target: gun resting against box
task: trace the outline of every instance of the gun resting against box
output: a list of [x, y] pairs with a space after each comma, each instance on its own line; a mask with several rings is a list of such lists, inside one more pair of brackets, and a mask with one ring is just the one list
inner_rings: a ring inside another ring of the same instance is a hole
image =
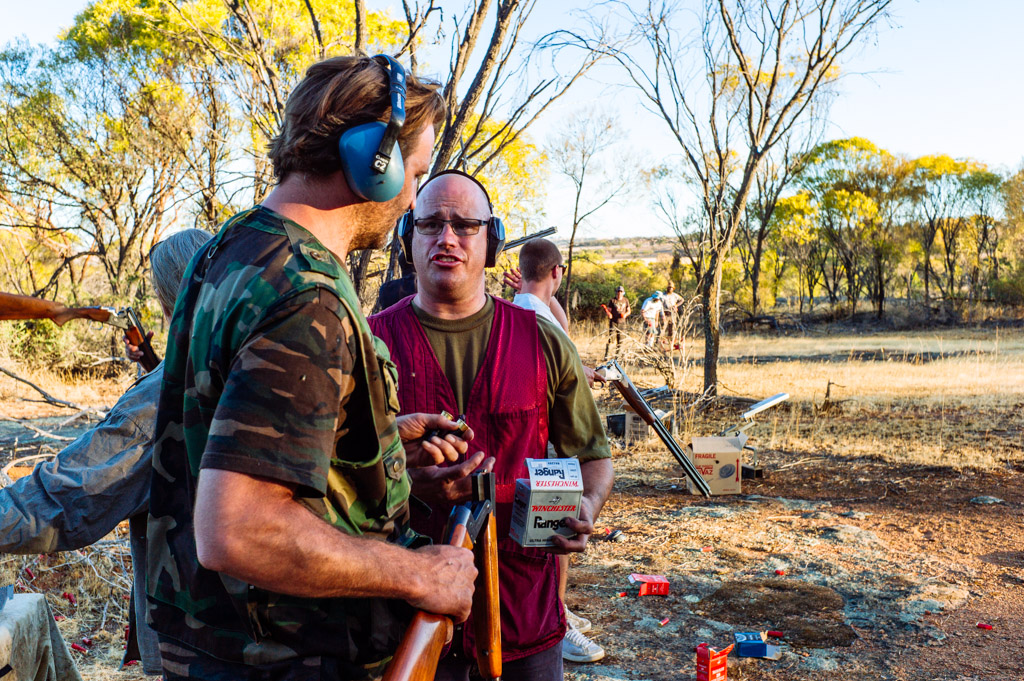
[[[477, 473], [472, 476], [472, 500], [452, 509], [445, 532], [445, 544], [464, 547], [474, 551], [478, 573], [473, 596], [472, 610], [476, 643], [476, 658], [480, 673], [486, 679], [500, 681], [502, 672], [496, 524], [493, 512], [495, 496], [495, 478], [493, 473]], [[383, 681], [433, 681], [443, 647], [452, 639], [454, 628], [451, 618], [421, 611], [415, 615], [383, 676]]]
[[685, 455], [662, 422], [657, 416], [618, 363], [613, 360], [608, 363], [597, 368], [596, 372], [615, 386], [631, 409], [652, 427], [683, 469], [685, 473], [705, 497], [711, 497], [711, 489], [706, 481], [693, 464]]
[[130, 306], [119, 310], [108, 307], [67, 307], [60, 303], [27, 296], [0, 292], [0, 320], [29, 320], [48, 319], [60, 326], [73, 319], [86, 319], [110, 325], [122, 330], [131, 344], [137, 346], [144, 353], [140, 363], [147, 372], [152, 371], [160, 362], [143, 328], [136, 312]]

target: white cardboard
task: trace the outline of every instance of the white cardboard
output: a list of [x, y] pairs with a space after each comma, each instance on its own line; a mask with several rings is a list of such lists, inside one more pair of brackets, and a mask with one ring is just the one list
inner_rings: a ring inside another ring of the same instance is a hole
[[572, 458], [554, 459], [526, 459], [529, 479], [517, 479], [511, 519], [510, 537], [523, 547], [554, 547], [552, 536], [557, 533], [570, 538], [576, 534], [565, 525], [564, 517], [578, 518], [583, 485], [579, 459]]
[[[742, 493], [742, 452], [748, 436], [744, 433], [736, 437], [694, 437], [685, 450], [685, 455], [696, 467], [711, 489], [712, 495], [737, 494]], [[688, 491], [692, 494], [700, 493], [691, 481], [687, 480]]]

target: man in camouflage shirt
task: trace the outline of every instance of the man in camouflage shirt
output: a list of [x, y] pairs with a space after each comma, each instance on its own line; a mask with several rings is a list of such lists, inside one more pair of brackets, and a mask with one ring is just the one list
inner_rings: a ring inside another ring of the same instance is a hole
[[192, 261], [172, 319], [156, 433], [149, 523], [148, 618], [159, 635], [166, 678], [363, 679], [380, 675], [415, 607], [465, 620], [469, 611], [475, 570], [469, 550], [450, 547], [404, 548], [409, 482], [405, 467], [453, 461], [466, 452], [466, 442], [455, 437], [423, 439], [428, 430], [456, 425], [437, 415], [413, 414], [399, 418], [394, 368], [382, 343], [371, 335], [352, 284], [341, 264], [350, 251], [380, 245], [396, 217], [413, 204], [415, 179], [427, 171], [436, 127], [445, 109], [435, 85], [408, 78], [406, 117], [393, 158], [404, 165], [404, 185], [395, 200], [379, 202], [364, 201], [349, 185], [339, 165], [338, 136], [352, 126], [390, 118], [389, 81], [399, 66], [386, 58], [343, 58], [315, 63], [288, 99], [283, 127], [269, 149], [278, 183], [262, 204], [232, 217]]

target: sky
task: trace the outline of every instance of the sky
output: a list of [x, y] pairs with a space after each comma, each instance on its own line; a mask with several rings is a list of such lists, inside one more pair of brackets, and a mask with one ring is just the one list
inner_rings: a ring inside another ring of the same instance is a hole
[[[879, 29], [876, 38], [843, 61], [840, 93], [831, 108], [828, 138], [860, 136], [893, 153], [914, 157], [941, 153], [980, 160], [996, 170], [1015, 170], [1024, 164], [1024, 43], [1019, 34], [1024, 22], [1024, 3], [1014, 0], [894, 0], [890, 24]], [[610, 93], [604, 84], [586, 84], [576, 92], [570, 92], [548, 118], [540, 120], [530, 134], [540, 144], [553, 140], [565, 115], [587, 106], [613, 107], [624, 121], [622, 138], [643, 155], [650, 157], [674, 151], [663, 122], [638, 112], [625, 90]], [[23, 35], [33, 42], [50, 42], [87, 4], [82, 0], [1, 0], [0, 44]], [[580, 229], [583, 237], [641, 236], [671, 233], [659, 223], [637, 191], [620, 203], [606, 207]], [[566, 198], [570, 186], [552, 177], [544, 224], [558, 225], [563, 239], [571, 225], [571, 204]], [[557, 27], [556, 9], [565, 5], [562, 0], [541, 0], [539, 12], [530, 20], [546, 31]], [[371, 10], [395, 4], [369, 0]]]

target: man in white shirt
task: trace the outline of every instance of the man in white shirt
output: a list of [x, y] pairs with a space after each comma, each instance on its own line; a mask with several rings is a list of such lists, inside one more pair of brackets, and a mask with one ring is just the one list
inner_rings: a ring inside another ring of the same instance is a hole
[[565, 269], [559, 249], [553, 242], [545, 239], [536, 239], [525, 243], [520, 253], [520, 269], [522, 276], [521, 285], [512, 302], [518, 306], [532, 310], [551, 321], [567, 332], [568, 328], [567, 318], [554, 296], [561, 284]]
[[[566, 267], [558, 247], [551, 241], [544, 239], [536, 239], [526, 243], [522, 248], [519, 258], [521, 279], [514, 273], [506, 273], [505, 282], [518, 291], [513, 300], [514, 304], [533, 311], [552, 322], [568, 334], [568, 322], [564, 312], [554, 295], [560, 287]], [[562, 642], [562, 654], [564, 659], [576, 662], [594, 662], [604, 657], [604, 650], [583, 634], [592, 627], [590, 621], [574, 614], [565, 607], [566, 616], [569, 627]], [[561, 556], [559, 568], [559, 597], [564, 605], [567, 582], [568, 556]], [[584, 366], [584, 371], [590, 384], [596, 379], [601, 380], [590, 367]]]
[[644, 340], [646, 345], [650, 346], [654, 344], [655, 340], [659, 334], [660, 318], [663, 312], [662, 292], [656, 291], [653, 295], [647, 298], [643, 303], [641, 309], [641, 315], [645, 324]]

